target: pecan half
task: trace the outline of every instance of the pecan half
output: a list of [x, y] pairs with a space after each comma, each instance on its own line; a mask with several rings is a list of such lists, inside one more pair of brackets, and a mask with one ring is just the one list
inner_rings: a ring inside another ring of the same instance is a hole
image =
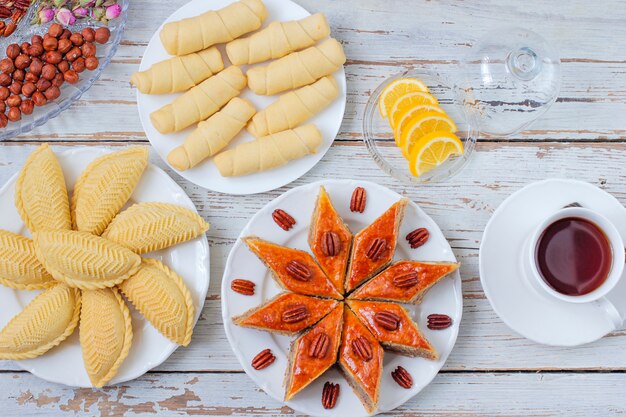
[[409, 233], [406, 237], [406, 239], [409, 243], [411, 248], [415, 249], [425, 244], [429, 238], [429, 231], [425, 228], [418, 228]]
[[334, 384], [328, 381], [324, 385], [322, 395], [322, 404], [325, 409], [331, 409], [335, 407], [336, 403], [340, 390], [340, 384]]
[[370, 244], [366, 256], [373, 261], [380, 259], [385, 253], [387, 248], [387, 241], [383, 238], [375, 238]]
[[452, 318], [447, 315], [443, 314], [432, 314], [427, 317], [428, 322], [427, 327], [432, 330], [440, 330], [448, 328], [452, 325]]
[[243, 295], [251, 296], [254, 295], [255, 289], [255, 284], [251, 281], [243, 279], [234, 279], [231, 283], [231, 289], [234, 291]]
[[341, 250], [342, 245], [341, 240], [338, 234], [332, 231], [328, 231], [323, 234], [321, 241], [321, 249], [323, 254], [327, 257], [333, 257], [338, 255]]
[[366, 205], [366, 200], [367, 198], [365, 189], [361, 187], [357, 187], [353, 192], [351, 199], [350, 206], [350, 211], [355, 212], [363, 213]]
[[401, 288], [407, 288], [411, 287], [415, 285], [419, 282], [419, 277], [417, 271], [412, 270], [407, 272], [401, 273], [397, 275], [393, 279], [393, 283], [396, 287]]
[[363, 336], [359, 336], [353, 340], [351, 345], [354, 353], [360, 358], [364, 361], [367, 362], [371, 360], [373, 356], [371, 343], [368, 339]]
[[413, 381], [411, 376], [405, 368], [398, 366], [391, 374], [393, 379], [402, 387], [406, 389], [410, 389], [413, 385]]
[[325, 332], [320, 332], [322, 333], [317, 334], [313, 340], [311, 344], [308, 352], [310, 357], [320, 359], [325, 357], [328, 352], [330, 345], [330, 339]]
[[273, 219], [279, 227], [286, 231], [290, 230], [296, 223], [294, 218], [283, 210], [281, 209], [276, 209], [272, 214]]
[[282, 316], [282, 320], [287, 323], [295, 323], [303, 320], [308, 317], [309, 313], [307, 307], [302, 304], [294, 304], [289, 306], [283, 311]]
[[292, 277], [297, 280], [301, 281], [305, 281], [305, 282], [310, 280], [312, 275], [310, 269], [306, 265], [301, 262], [296, 260], [292, 260], [287, 264], [286, 269], [287, 273]]
[[259, 370], [266, 368], [274, 362], [276, 358], [270, 349], [265, 349], [257, 354], [252, 360], [251, 364], [254, 369]]
[[382, 311], [374, 314], [374, 319], [379, 326], [389, 331], [394, 331], [398, 329], [401, 319], [401, 317], [394, 313], [390, 311]]

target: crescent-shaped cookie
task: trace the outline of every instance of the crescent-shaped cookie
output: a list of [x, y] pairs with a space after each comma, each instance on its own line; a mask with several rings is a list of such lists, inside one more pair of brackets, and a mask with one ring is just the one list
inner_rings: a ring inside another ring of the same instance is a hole
[[34, 234], [34, 243], [37, 256], [47, 270], [56, 279], [72, 287], [83, 289], [94, 289], [110, 287], [118, 284], [135, 273], [141, 264], [141, 258], [130, 250], [116, 243], [86, 232], [72, 231], [42, 231]]
[[4, 230], [0, 230], [0, 284], [14, 289], [23, 290], [31, 290], [47, 288], [55, 284], [53, 277], [47, 272], [36, 256], [34, 245], [31, 239]]
[[82, 292], [82, 304], [79, 331], [84, 364], [93, 386], [100, 388], [107, 384], [117, 373], [121, 365], [128, 355], [132, 342], [133, 336], [130, 313], [126, 304], [116, 288], [106, 288], [97, 290], [87, 290]]
[[89, 164], [77, 180], [72, 198], [72, 221], [76, 230], [89, 232], [98, 235], [102, 233], [113, 218], [126, 204], [137, 184], [148, 163], [148, 147], [131, 147], [98, 158]]
[[33, 232], [43, 229], [57, 230], [64, 229], [71, 230], [71, 221], [68, 196], [62, 169], [55, 155], [47, 144], [43, 144], [28, 157], [17, 179], [15, 195], [15, 205], [19, 214], [29, 230]]
[[58, 284], [46, 290], [36, 297], [0, 331], [0, 360], [17, 360], [34, 358], [43, 354], [63, 341], [73, 332], [79, 320], [81, 292], [62, 284]]
[[209, 229], [209, 224], [196, 213], [186, 208], [171, 204], [151, 202], [136, 203], [115, 217], [102, 236], [140, 254], [162, 249], [196, 238]]
[[135, 275], [120, 284], [119, 288], [137, 309], [162, 334], [173, 342], [186, 347], [190, 342], [193, 330], [195, 315], [195, 309], [191, 295], [181, 277], [158, 260], [148, 258], [144, 258], [140, 269]]

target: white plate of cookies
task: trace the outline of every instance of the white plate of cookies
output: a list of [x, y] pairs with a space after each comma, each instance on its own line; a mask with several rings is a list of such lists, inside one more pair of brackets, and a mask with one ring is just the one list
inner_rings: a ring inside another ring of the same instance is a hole
[[147, 137], [159, 155], [184, 178], [206, 189], [231, 194], [255, 194], [281, 187], [304, 175], [323, 157], [340, 129], [346, 104], [346, 81], [343, 66], [346, 58], [340, 43], [332, 37], [326, 17], [322, 13], [312, 14], [290, 0], [193, 0], [174, 12], [154, 34], [147, 47], [138, 72], [132, 76], [131, 82], [137, 89], [138, 110]]

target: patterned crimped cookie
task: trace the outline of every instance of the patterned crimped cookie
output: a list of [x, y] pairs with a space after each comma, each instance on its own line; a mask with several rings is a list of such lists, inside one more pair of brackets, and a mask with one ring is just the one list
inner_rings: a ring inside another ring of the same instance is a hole
[[128, 355], [132, 343], [133, 335], [130, 312], [123, 299], [116, 288], [105, 288], [96, 290], [86, 290], [82, 292], [82, 303], [79, 331], [84, 364], [93, 386], [100, 388], [107, 384], [117, 373], [121, 365]]
[[140, 254], [162, 249], [196, 238], [209, 229], [209, 224], [196, 213], [186, 208], [172, 204], [148, 202], [135, 204], [115, 217], [102, 236], [110, 240], [120, 244]]
[[72, 198], [72, 220], [75, 230], [90, 232], [100, 236], [115, 215], [120, 211], [127, 202], [136, 186], [148, 163], [148, 147], [132, 147], [103, 156], [90, 163], [77, 180]]
[[142, 266], [136, 274], [119, 285], [120, 290], [149, 321], [160, 332], [167, 338], [180, 345], [187, 346], [191, 339], [195, 317], [195, 310], [191, 294], [180, 276], [158, 260], [147, 258], [143, 258]]
[[17, 360], [34, 358], [43, 354], [63, 341], [72, 333], [78, 323], [81, 303], [80, 291], [69, 287], [63, 284], [58, 284], [41, 293], [26, 306], [23, 311], [13, 318], [0, 333], [0, 360]]
[[115, 286], [135, 273], [141, 264], [141, 257], [124, 247], [108, 240], [91, 234], [87, 232], [71, 231], [42, 231], [34, 234], [34, 243], [37, 256], [47, 270], [55, 279], [63, 282], [72, 287], [83, 289], [95, 289]]
[[19, 175], [16, 183], [15, 200], [15, 205], [19, 214], [29, 230], [33, 232], [44, 229], [57, 230], [63, 229], [67, 230], [71, 229], [71, 220], [67, 190], [62, 170], [56, 157], [48, 145], [44, 143], [28, 157]]
[[45, 269], [36, 256], [34, 245], [31, 239], [4, 230], [0, 230], [0, 284], [14, 289], [23, 290], [31, 290], [48, 288], [56, 283], [53, 278]]

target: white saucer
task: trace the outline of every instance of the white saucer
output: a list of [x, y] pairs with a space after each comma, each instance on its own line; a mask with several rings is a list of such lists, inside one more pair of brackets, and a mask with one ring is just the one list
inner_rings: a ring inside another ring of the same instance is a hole
[[[581, 304], [568, 303], [538, 292], [531, 287], [523, 272], [522, 255], [524, 243], [535, 227], [550, 214], [571, 203], [576, 202], [607, 217], [617, 228], [622, 237], [626, 239], [626, 210], [618, 200], [604, 191], [586, 182], [561, 179], [550, 179], [531, 184], [514, 193], [499, 206], [487, 224], [481, 243], [479, 262], [481, 282], [485, 293], [493, 308], [502, 320], [512, 329], [523, 336], [538, 343], [556, 346], [575, 346], [595, 341], [617, 328], [611, 318], [597, 303]], [[607, 297], [616, 307], [621, 317], [626, 317], [626, 280], [624, 276]]]

